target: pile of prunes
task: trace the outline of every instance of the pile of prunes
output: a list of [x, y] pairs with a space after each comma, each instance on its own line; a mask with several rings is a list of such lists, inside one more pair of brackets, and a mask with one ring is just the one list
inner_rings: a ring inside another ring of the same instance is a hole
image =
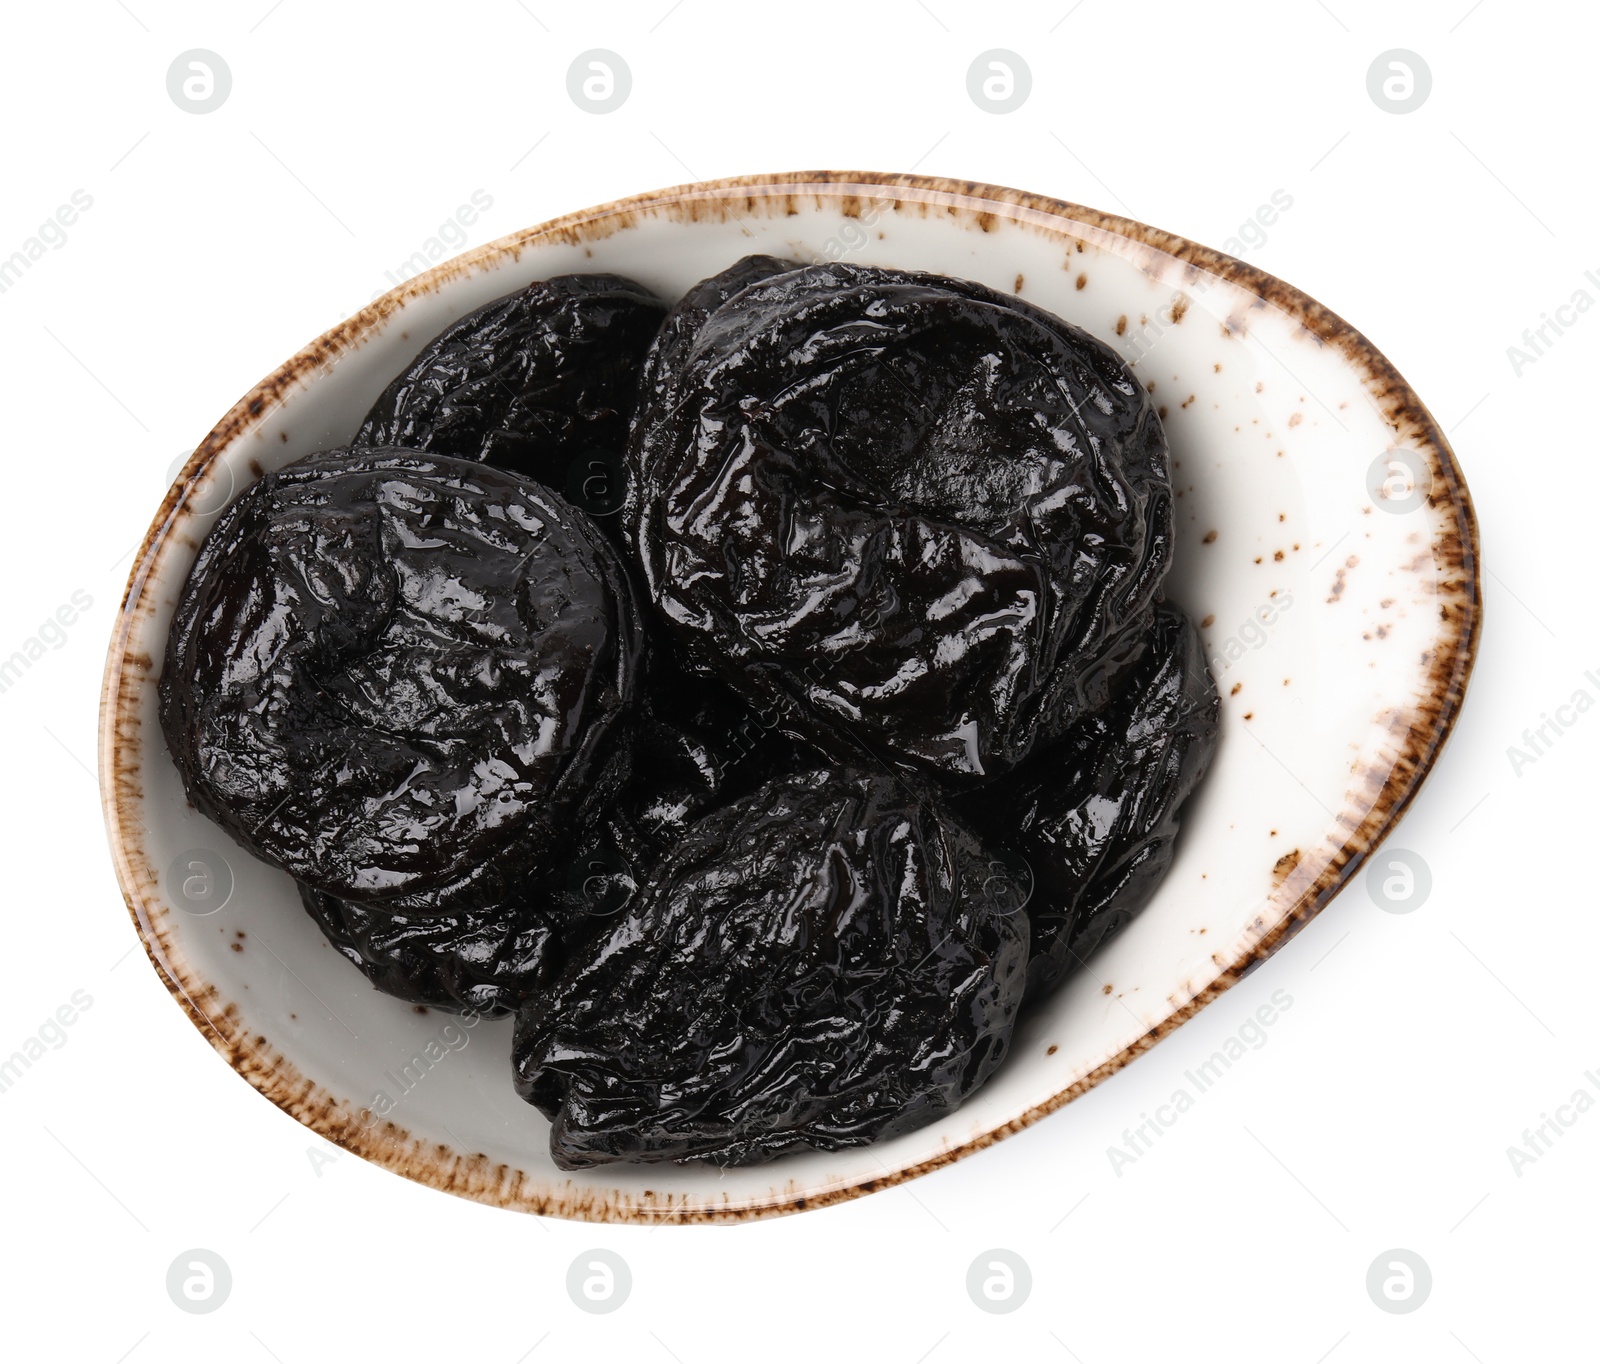
[[1018, 298], [937, 274], [751, 256], [697, 285], [672, 308], [617, 275], [572, 275], [536, 283], [470, 314], [435, 338], [383, 392], [350, 442], [267, 473], [225, 510], [200, 549], [172, 623], [160, 686], [161, 724], [191, 802], [255, 855], [291, 874], [326, 940], [387, 995], [436, 1009], [515, 1015], [512, 1073], [518, 1092], [551, 1120], [551, 1156], [565, 1170], [621, 1160], [756, 1163], [802, 1147], [837, 1150], [910, 1130], [951, 1112], [1003, 1063], [1018, 1018], [1146, 905], [1172, 860], [1180, 812], [1215, 752], [1219, 705], [1193, 625], [1162, 594], [1174, 547], [1167, 438], [1144, 390], [1109, 346]]

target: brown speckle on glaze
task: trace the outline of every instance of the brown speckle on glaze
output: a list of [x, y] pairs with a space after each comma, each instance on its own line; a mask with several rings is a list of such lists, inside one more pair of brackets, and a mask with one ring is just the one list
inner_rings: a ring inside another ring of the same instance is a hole
[[1218, 531], [1215, 529], [1210, 529], [1202, 538], [1202, 543], [1208, 545], [1214, 543], [1218, 537]]
[[1080, 272], [1077, 276], [1075, 282], [1075, 289], [1081, 291], [1086, 288], [1088, 277], [1086, 273]]

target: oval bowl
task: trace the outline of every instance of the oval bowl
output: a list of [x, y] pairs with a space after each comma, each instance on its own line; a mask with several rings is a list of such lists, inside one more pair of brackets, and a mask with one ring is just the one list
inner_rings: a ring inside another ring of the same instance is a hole
[[[1475, 520], [1464, 479], [1439, 427], [1398, 373], [1361, 334], [1305, 294], [1240, 260], [1127, 219], [1010, 189], [909, 175], [803, 172], [679, 186], [570, 215], [472, 251], [408, 281], [312, 343], [238, 402], [198, 448], [168, 493], [137, 555], [111, 645], [102, 700], [100, 764], [105, 815], [121, 889], [154, 968], [194, 1023], [245, 1079], [292, 1116], [340, 1146], [425, 1185], [501, 1207], [597, 1221], [735, 1221], [817, 1207], [895, 1184], [985, 1148], [1069, 1102], [1172, 1032], [1273, 953], [1328, 902], [1401, 817], [1440, 751], [1461, 705], [1479, 634], [1481, 605]], [[285, 874], [253, 860], [187, 804], [157, 724], [156, 686], [169, 618], [198, 546], [229, 499], [268, 470], [351, 437], [373, 399], [431, 336], [462, 315], [537, 278], [573, 271], [617, 271], [670, 298], [750, 251], [809, 261], [838, 259], [951, 274], [1017, 293], [1116, 345], [1161, 405], [1173, 452], [1180, 543], [1168, 590], [1199, 622], [1224, 705], [1216, 765], [1189, 808], [1174, 867], [1150, 906], [1071, 983], [1020, 1023], [1008, 1062], [969, 1103], [939, 1123], [862, 1150], [796, 1155], [762, 1167], [612, 1167], [568, 1175], [549, 1161], [546, 1120], [512, 1093], [508, 1020], [462, 1022], [379, 995], [320, 938]]]

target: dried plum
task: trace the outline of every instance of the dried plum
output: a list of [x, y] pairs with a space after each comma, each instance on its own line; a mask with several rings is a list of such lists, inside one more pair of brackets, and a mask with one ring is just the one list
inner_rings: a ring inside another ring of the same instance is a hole
[[523, 896], [488, 906], [469, 907], [457, 897], [444, 896], [445, 910], [434, 902], [418, 914], [343, 900], [299, 882], [301, 902], [331, 944], [381, 991], [403, 1000], [449, 1011], [497, 1016], [514, 1009], [549, 977], [559, 959], [557, 934], [551, 922]]
[[717, 679], [688, 676], [663, 646], [648, 651], [641, 676], [640, 701], [628, 721], [627, 770], [616, 804], [630, 808], [640, 828], [662, 845], [682, 835], [701, 815], [777, 777], [815, 766], [821, 755], [785, 727], [777, 711], [752, 709]]
[[492, 464], [540, 481], [592, 514], [609, 514], [622, 506], [623, 457], [643, 359], [666, 308], [639, 284], [617, 275], [568, 275], [537, 282], [478, 309], [437, 335], [379, 397], [353, 441], [357, 447], [401, 447]]
[[1034, 1000], [1060, 985], [1104, 942], [1146, 906], [1172, 863], [1182, 808], [1207, 771], [1217, 746], [1220, 703], [1192, 623], [1173, 605], [1159, 606], [1149, 646], [1121, 694], [1103, 711], [1083, 721], [1058, 742], [1039, 752], [999, 790], [966, 797], [963, 810], [999, 851], [1021, 859], [1031, 871], [1033, 887], [1027, 906], [1033, 932], [1027, 999]]
[[[692, 287], [668, 312], [644, 359], [639, 387], [640, 421], [664, 422], [670, 416], [678, 377], [685, 370], [687, 357], [697, 335], [709, 317], [742, 290], [765, 279], [796, 269], [795, 263], [764, 255], [750, 255]], [[630, 449], [641, 452], [655, 448], [657, 438], [647, 439], [635, 432]], [[637, 511], [626, 518], [630, 526], [637, 520]], [[630, 494], [639, 485], [630, 481]]]
[[300, 884], [301, 901], [330, 943], [385, 994], [442, 1009], [497, 1014], [513, 1008], [552, 979], [570, 951], [586, 946], [643, 885], [666, 850], [703, 812], [770, 779], [805, 766], [802, 748], [753, 714], [714, 680], [695, 680], [691, 685], [660, 651], [645, 654], [638, 702], [623, 720], [614, 749], [574, 818], [573, 849], [542, 874], [510, 883], [479, 871], [440, 889], [365, 903], [347, 901]]
[[999, 776], [1107, 701], [1140, 652], [1172, 546], [1166, 437], [1144, 391], [1111, 348], [1037, 308], [974, 283], [908, 272], [835, 264], [772, 273], [740, 263], [728, 285], [758, 277], [730, 294], [714, 278], [698, 287], [689, 311], [667, 321], [659, 364], [670, 373], [647, 384], [629, 456], [635, 479], [628, 526], [654, 604], [698, 670], [720, 673], [759, 705], [775, 704], [836, 753], [845, 741], [964, 784]]
[[519, 1012], [513, 1052], [518, 1092], [552, 1118], [551, 1151], [557, 1166], [572, 1169], [619, 1160], [757, 1163], [803, 1145], [832, 1151], [909, 1130], [947, 1114], [988, 1077], [1006, 1053], [1025, 981], [1028, 929], [1019, 889], [937, 802], [885, 774], [833, 769], [779, 779], [699, 820], [673, 848], [610, 931], [572, 962], [555, 986], [532, 997]]
[[619, 745], [620, 791], [586, 820], [563, 884], [551, 885], [547, 893], [566, 921], [581, 923], [583, 916], [604, 918], [624, 909], [632, 895], [649, 879], [663, 856], [697, 819], [769, 780], [813, 766], [820, 756], [807, 745], [772, 727], [772, 719], [717, 696], [692, 705], [669, 683], [663, 690], [646, 690]]
[[198, 554], [174, 619], [160, 689], [162, 725], [191, 801], [253, 852], [325, 892], [362, 901], [425, 893], [468, 876], [509, 882], [570, 842], [570, 816], [612, 757], [607, 738], [636, 689], [640, 627], [624, 568], [594, 523], [550, 491], [506, 471], [413, 452], [375, 449], [315, 455], [262, 478], [222, 515]]
[[[909, 1131], [952, 1112], [1002, 1064], [1016, 1019], [1142, 909], [1171, 865], [1181, 810], [1215, 754], [1219, 706], [1192, 624], [1160, 595], [1173, 550], [1167, 442], [1149, 399], [1113, 350], [1047, 312], [975, 283], [914, 272], [749, 256], [693, 287], [671, 311], [621, 276], [558, 276], [492, 302], [437, 335], [383, 393], [349, 450], [325, 451], [265, 477], [227, 509], [200, 550], [174, 615], [159, 692], [161, 723], [191, 801], [253, 852], [295, 876], [305, 908], [333, 946], [385, 994], [445, 1011], [516, 1015], [512, 1066], [518, 1094], [552, 1118], [551, 1157], [564, 1170], [621, 1161], [755, 1164], [801, 1148], [839, 1150]], [[638, 571], [652, 612], [642, 621], [629, 575]]]

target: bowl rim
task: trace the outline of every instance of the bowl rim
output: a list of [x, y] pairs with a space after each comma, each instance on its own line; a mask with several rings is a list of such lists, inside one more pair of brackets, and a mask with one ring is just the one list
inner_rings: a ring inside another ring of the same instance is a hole
[[[737, 177], [675, 185], [573, 212], [489, 242], [409, 279], [311, 342], [236, 402], [195, 450], [167, 493], [135, 556], [113, 629], [100, 701], [99, 764], [103, 814], [122, 896], [153, 967], [199, 1031], [249, 1083], [296, 1120], [346, 1150], [432, 1188], [508, 1209], [594, 1221], [654, 1224], [746, 1221], [841, 1202], [930, 1173], [1021, 1130], [1095, 1087], [1204, 1009], [1278, 950], [1328, 904], [1402, 817], [1425, 780], [1459, 717], [1481, 636], [1482, 598], [1477, 520], [1465, 478], [1443, 431], [1393, 365], [1363, 334], [1301, 290], [1236, 257], [1131, 219], [1029, 192], [976, 182], [913, 174], [813, 170]], [[472, 271], [484, 270], [534, 243], [596, 241], [664, 209], [691, 219], [785, 198], [824, 197], [847, 216], [859, 216], [873, 204], [974, 216], [979, 227], [1005, 218], [1080, 236], [1101, 233], [1185, 262], [1189, 279], [1208, 271], [1284, 311], [1325, 344], [1338, 347], [1390, 424], [1431, 466], [1430, 509], [1454, 511], [1440, 521], [1431, 549], [1437, 578], [1456, 593], [1453, 609], [1445, 608], [1430, 666], [1430, 694], [1423, 698], [1366, 815], [1317, 874], [1289, 878], [1295, 897], [1278, 922], [1225, 963], [1214, 980], [1093, 1071], [1020, 1115], [927, 1160], [822, 1192], [775, 1188], [762, 1201], [718, 1205], [662, 1194], [549, 1187], [544, 1178], [414, 1137], [391, 1123], [364, 1126], [349, 1103], [318, 1087], [266, 1041], [247, 1033], [235, 1005], [173, 953], [154, 887], [138, 870], [140, 725], [132, 713], [142, 683], [160, 664], [129, 650], [130, 636], [161, 545], [183, 522], [187, 495], [211, 464], [307, 379], [328, 369], [406, 303]]]

